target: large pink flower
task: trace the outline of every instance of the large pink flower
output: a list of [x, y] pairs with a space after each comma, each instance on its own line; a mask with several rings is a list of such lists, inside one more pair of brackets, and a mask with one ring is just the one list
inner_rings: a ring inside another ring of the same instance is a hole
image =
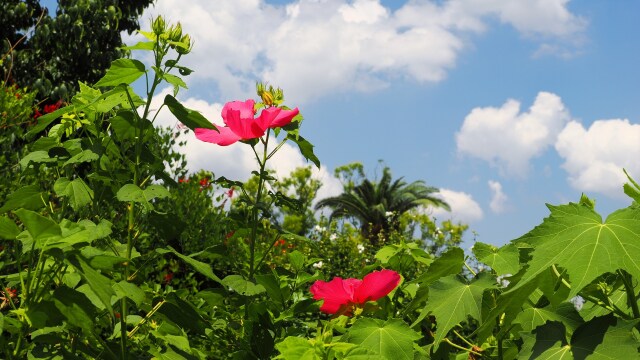
[[286, 110], [276, 107], [271, 107], [263, 109], [259, 117], [255, 118], [254, 106], [255, 102], [251, 99], [244, 102], [238, 101], [229, 102], [224, 105], [221, 113], [225, 127], [215, 125], [219, 131], [202, 128], [195, 128], [195, 136], [200, 140], [217, 144], [222, 146], [226, 146], [234, 143], [240, 140], [247, 140], [262, 137], [268, 128], [282, 127], [290, 123], [299, 112], [298, 108], [291, 110]]
[[367, 275], [361, 280], [352, 278], [344, 279], [337, 277], [328, 282], [318, 280], [311, 286], [310, 290], [313, 295], [315, 300], [325, 300], [319, 310], [329, 314], [334, 314], [342, 309], [347, 315], [351, 312], [349, 308], [355, 305], [362, 305], [369, 301], [375, 301], [385, 296], [397, 287], [401, 279], [399, 274], [392, 270], [383, 270], [379, 271], [375, 271]]

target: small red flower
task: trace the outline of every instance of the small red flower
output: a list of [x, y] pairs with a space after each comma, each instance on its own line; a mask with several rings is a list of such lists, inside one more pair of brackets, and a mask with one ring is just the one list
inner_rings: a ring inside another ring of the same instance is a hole
[[229, 198], [232, 198], [234, 193], [234, 189], [233, 187], [231, 188], [226, 192], [228, 193], [226, 193]]
[[44, 107], [44, 112], [46, 113], [50, 113], [55, 111], [61, 107], [62, 103], [63, 102], [59, 101], [54, 104], [46, 105]]
[[178, 182], [181, 183], [188, 183], [189, 181], [189, 179], [182, 177], [178, 179]]
[[235, 231], [229, 231], [231, 232], [227, 233], [225, 237], [227, 240], [232, 237], [235, 233]]
[[118, 320], [119, 319], [121, 318], [121, 314], [119, 312], [115, 312], [115, 316]]
[[43, 115], [38, 109], [36, 109], [33, 116], [34, 119], [37, 119]]
[[168, 272], [164, 277], [164, 283], [170, 283], [173, 278], [174, 274], [172, 272]]
[[286, 241], [284, 239], [280, 239], [275, 241], [274, 246], [280, 246], [285, 245]]
[[7, 288], [6, 289], [6, 295], [7, 295], [11, 298], [16, 298], [17, 296], [17, 289]]
[[311, 286], [310, 291], [314, 296], [315, 300], [323, 300], [323, 304], [320, 308], [321, 311], [330, 314], [341, 312], [347, 315], [351, 315], [353, 308], [362, 306], [369, 301], [375, 301], [387, 295], [397, 287], [401, 278], [397, 272], [387, 269], [379, 271], [375, 271], [367, 275], [361, 280], [353, 278], [344, 279], [337, 277], [328, 282], [318, 280]]

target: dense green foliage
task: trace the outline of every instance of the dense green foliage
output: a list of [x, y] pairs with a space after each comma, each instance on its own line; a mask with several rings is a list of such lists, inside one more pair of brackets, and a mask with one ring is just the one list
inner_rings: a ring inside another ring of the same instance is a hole
[[60, 99], [68, 99], [78, 88], [78, 81], [94, 83], [103, 76], [112, 61], [123, 56], [121, 33], [125, 31], [131, 33], [139, 28], [138, 19], [144, 9], [151, 4], [154, 0], [60, 0], [55, 14], [49, 14], [50, 9], [45, 8], [36, 0], [3, 0], [0, 6], [0, 52], [2, 59], [0, 66], [0, 74], [3, 80], [38, 91], [40, 99], [51, 98], [54, 102]]
[[[252, 146], [258, 168], [246, 184], [205, 172], [188, 173], [173, 130], [158, 130], [152, 125], [157, 113], [149, 108], [159, 84], [173, 84], [175, 94], [166, 96], [163, 105], [189, 129], [215, 127], [200, 114], [184, 107], [175, 97], [192, 71], [179, 63], [190, 52], [191, 42], [178, 26], [169, 26], [160, 18], [154, 20], [152, 31], [141, 33], [148, 39], [127, 49], [153, 53], [152, 66], [130, 59], [117, 59], [93, 86], [80, 82], [78, 92], [61, 108], [38, 109], [34, 93], [12, 86], [2, 87], [0, 145], [13, 151], [1, 158], [0, 233], [0, 355], [7, 359], [530, 359], [629, 359], [639, 357], [640, 295], [640, 186], [631, 179], [623, 191], [635, 200], [634, 205], [614, 212], [603, 221], [586, 195], [577, 203], [549, 206], [550, 214], [538, 226], [503, 247], [475, 242], [472, 256], [459, 248], [466, 225], [438, 222], [418, 210], [416, 204], [446, 205], [434, 196], [438, 189], [392, 179], [388, 169], [377, 183], [364, 178], [362, 167], [354, 163], [337, 169], [346, 194], [358, 194], [360, 209], [376, 215], [370, 219], [349, 214], [336, 221], [314, 216], [313, 206], [320, 183], [311, 178], [311, 168], [303, 167], [278, 180], [266, 165], [284, 141], [295, 143], [305, 158], [319, 166], [311, 144], [300, 135], [303, 116], [297, 115], [290, 123], [231, 146]], [[315, 281], [343, 277], [352, 285], [380, 268], [394, 271], [402, 277], [399, 285], [375, 299], [351, 300], [349, 316], [323, 313], [309, 289]], [[283, 91], [259, 84], [257, 110], [285, 107]], [[129, 84], [146, 77], [148, 94], [136, 95]], [[360, 230], [368, 222], [380, 225], [378, 241], [371, 241], [371, 230]], [[35, 110], [47, 113], [33, 122]]]

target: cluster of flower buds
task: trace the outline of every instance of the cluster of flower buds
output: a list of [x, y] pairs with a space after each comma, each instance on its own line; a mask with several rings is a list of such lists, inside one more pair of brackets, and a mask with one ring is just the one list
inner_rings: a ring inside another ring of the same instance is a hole
[[259, 81], [256, 85], [256, 91], [258, 95], [266, 106], [279, 106], [284, 100], [283, 90], [280, 88], [275, 88], [271, 85], [267, 85]]
[[176, 25], [170, 26], [168, 29], [166, 22], [162, 16], [158, 16], [153, 20], [152, 25], [153, 33], [168, 43], [171, 48], [176, 50], [179, 54], [184, 55], [188, 54], [192, 48], [192, 41], [190, 35], [182, 33], [182, 27], [179, 21]]

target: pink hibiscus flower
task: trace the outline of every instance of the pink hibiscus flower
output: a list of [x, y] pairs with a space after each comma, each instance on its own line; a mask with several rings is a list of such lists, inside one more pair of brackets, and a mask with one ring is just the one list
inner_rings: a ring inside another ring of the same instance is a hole
[[401, 278], [399, 274], [392, 270], [382, 270], [380, 271], [375, 271], [367, 275], [361, 280], [352, 278], [344, 279], [337, 277], [328, 282], [318, 280], [311, 286], [310, 290], [313, 295], [315, 300], [324, 300], [320, 310], [329, 314], [334, 314], [342, 310], [345, 315], [350, 315], [354, 306], [364, 305], [367, 301], [375, 301], [387, 295], [398, 286]]
[[211, 129], [195, 128], [195, 135], [199, 140], [225, 146], [232, 144], [240, 140], [246, 140], [258, 138], [264, 135], [267, 129], [286, 126], [299, 112], [298, 108], [291, 110], [286, 110], [276, 107], [271, 107], [263, 109], [259, 117], [255, 118], [254, 101], [250, 99], [244, 102], [238, 101], [229, 102], [224, 105], [221, 113], [225, 126], [216, 126], [219, 132]]

